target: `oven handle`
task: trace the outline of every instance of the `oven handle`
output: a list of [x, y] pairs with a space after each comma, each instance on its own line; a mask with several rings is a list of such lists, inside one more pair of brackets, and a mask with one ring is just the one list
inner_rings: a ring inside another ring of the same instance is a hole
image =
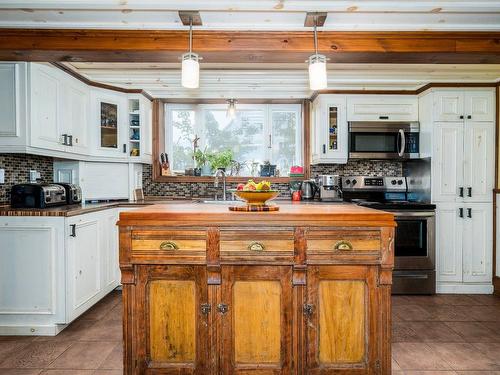
[[401, 141], [400, 142], [400, 149], [398, 153], [398, 154], [401, 158], [404, 154], [406, 143], [405, 134], [403, 129], [399, 129], [399, 133]]
[[406, 273], [393, 273], [393, 277], [404, 278], [409, 278], [424, 279], [428, 279], [428, 275], [424, 274], [420, 274]]
[[435, 212], [431, 211], [414, 212], [408, 211], [389, 211], [389, 212], [393, 213], [395, 217], [399, 218], [404, 217], [435, 217]]

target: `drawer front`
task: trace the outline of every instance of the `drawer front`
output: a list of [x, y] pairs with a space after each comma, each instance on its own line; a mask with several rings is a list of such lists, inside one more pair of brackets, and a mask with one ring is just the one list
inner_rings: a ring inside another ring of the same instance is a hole
[[150, 252], [166, 254], [177, 254], [185, 252], [206, 252], [206, 231], [188, 230], [173, 230], [159, 231], [132, 231], [132, 253]]
[[308, 232], [307, 239], [307, 251], [310, 253], [329, 253], [329, 254], [361, 252], [365, 253], [374, 252], [380, 252], [381, 248], [381, 240], [380, 231], [376, 230], [362, 230], [358, 231], [349, 229], [351, 230], [313, 230]]
[[222, 230], [220, 233], [220, 248], [221, 256], [238, 254], [252, 256], [258, 255], [262, 256], [269, 255], [293, 255], [294, 251], [294, 234], [293, 230], [279, 230], [275, 231], [269, 230], [264, 231], [232, 230]]

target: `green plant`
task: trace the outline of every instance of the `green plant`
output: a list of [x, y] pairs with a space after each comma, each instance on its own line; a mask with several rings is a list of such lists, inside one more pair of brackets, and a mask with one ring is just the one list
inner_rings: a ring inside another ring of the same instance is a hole
[[226, 150], [217, 153], [211, 154], [208, 156], [208, 160], [212, 169], [212, 170], [216, 170], [220, 168], [227, 168], [231, 165], [233, 158], [233, 152], [230, 150]]
[[202, 151], [199, 149], [198, 149], [194, 152], [193, 157], [193, 159], [195, 162], [197, 168], [201, 168], [205, 165], [206, 165], [209, 159], [209, 155], [206, 151]]

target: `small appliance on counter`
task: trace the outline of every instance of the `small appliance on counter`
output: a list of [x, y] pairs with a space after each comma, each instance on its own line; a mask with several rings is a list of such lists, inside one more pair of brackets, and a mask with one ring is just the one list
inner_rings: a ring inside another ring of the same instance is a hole
[[28, 183], [24, 184], [18, 184], [13, 186], [11, 190], [11, 207], [16, 208], [44, 208], [63, 205], [67, 205], [66, 196], [66, 192], [63, 186], [56, 184], [49, 184]]
[[319, 187], [319, 198], [321, 201], [330, 202], [343, 201], [342, 194], [341, 183], [341, 179], [339, 175], [318, 175], [317, 180]]
[[305, 180], [302, 182], [301, 189], [301, 196], [303, 200], [312, 200], [314, 199], [316, 194], [319, 190], [319, 189], [315, 180], [311, 179], [309, 180]]
[[342, 178], [343, 195], [344, 199], [362, 206], [387, 211], [394, 213], [396, 223], [394, 247], [395, 262], [392, 291], [393, 294], [435, 294], [436, 290], [435, 259], [435, 205], [421, 201], [413, 201], [411, 192], [408, 191], [407, 177], [389, 177], [347, 176]]
[[82, 193], [81, 189], [78, 185], [74, 184], [67, 183], [63, 183], [57, 182], [59, 183], [54, 183], [54, 184], [62, 186], [65, 190], [66, 196], [66, 203], [69, 204], [78, 204], [82, 202]]

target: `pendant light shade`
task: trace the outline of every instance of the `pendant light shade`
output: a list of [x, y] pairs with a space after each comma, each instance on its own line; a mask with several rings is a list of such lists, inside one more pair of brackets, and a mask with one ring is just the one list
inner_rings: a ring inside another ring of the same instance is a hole
[[200, 67], [199, 62], [202, 58], [197, 54], [192, 52], [192, 32], [193, 20], [191, 16], [189, 16], [189, 52], [182, 55], [182, 62], [181, 83], [183, 87], [191, 89], [197, 88], [199, 87]]
[[199, 58], [197, 54], [189, 52], [182, 55], [182, 70], [181, 83], [183, 87], [188, 88], [199, 88], [199, 73], [200, 69], [199, 62]]
[[311, 90], [321, 90], [327, 88], [327, 81], [326, 58], [324, 55], [316, 54], [309, 57], [309, 84]]
[[236, 117], [236, 106], [235, 106], [237, 102], [235, 99], [228, 99], [227, 102], [228, 102], [227, 117], [231, 119], [235, 119]]
[[314, 36], [314, 45], [315, 53], [309, 57], [308, 61], [309, 65], [308, 69], [309, 73], [309, 85], [311, 90], [321, 90], [327, 88], [327, 71], [326, 64], [327, 60], [326, 56], [318, 53], [317, 32], [318, 18], [317, 14], [313, 16]]

